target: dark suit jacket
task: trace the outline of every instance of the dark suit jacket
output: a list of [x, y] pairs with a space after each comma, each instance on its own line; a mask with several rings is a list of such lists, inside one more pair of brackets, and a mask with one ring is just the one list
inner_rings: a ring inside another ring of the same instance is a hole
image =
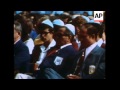
[[31, 63], [36, 63], [36, 61], [38, 61], [40, 53], [41, 53], [41, 51], [40, 47], [42, 44], [38, 45], [35, 45], [35, 46], [32, 53], [31, 58]]
[[[83, 80], [84, 79], [104, 79], [105, 77], [105, 50], [102, 48], [98, 46], [96, 46], [91, 52], [85, 60], [82, 67], [80, 74]], [[94, 65], [96, 68], [94, 73], [90, 74], [89, 73], [89, 67], [90, 65]], [[81, 57], [82, 53], [81, 55], [82, 51], [83, 50], [81, 50], [78, 55], [77, 55], [75, 60], [76, 60], [74, 65], [78, 64], [77, 63], [77, 59], [78, 61], [79, 57]], [[75, 69], [75, 66], [74, 67]]]
[[30, 57], [28, 48], [20, 39], [14, 46], [14, 69], [19, 71], [20, 72], [24, 73], [27, 72], [28, 72], [29, 66], [28, 65], [30, 64], [28, 64], [30, 60]]
[[[53, 55], [48, 55], [44, 60], [39, 67], [40, 67], [40, 71], [41, 70], [45, 68], [52, 68], [53, 69], [61, 75], [61, 76], [66, 77], [66, 75], [68, 75], [70, 71], [71, 73], [71, 69], [74, 61], [75, 56], [77, 52], [73, 47], [72, 45], [66, 47], [62, 49], [61, 48], [58, 52], [51, 54]], [[62, 63], [60, 65], [56, 65], [55, 62], [55, 58], [58, 56], [63, 58], [63, 59]]]

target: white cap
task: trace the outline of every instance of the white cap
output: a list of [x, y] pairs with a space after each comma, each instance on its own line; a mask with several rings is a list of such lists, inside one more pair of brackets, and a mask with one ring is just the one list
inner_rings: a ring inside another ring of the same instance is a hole
[[45, 20], [41, 23], [48, 25], [53, 28], [54, 28], [53, 23], [48, 19]]
[[82, 17], [88, 22], [91, 20], [86, 16], [82, 15]]
[[66, 24], [65, 26], [69, 31], [70, 29], [70, 33], [71, 31], [74, 36], [75, 34], [75, 27], [71, 24]]
[[53, 22], [54, 25], [63, 26], [64, 26], [64, 22], [60, 19], [55, 19]]

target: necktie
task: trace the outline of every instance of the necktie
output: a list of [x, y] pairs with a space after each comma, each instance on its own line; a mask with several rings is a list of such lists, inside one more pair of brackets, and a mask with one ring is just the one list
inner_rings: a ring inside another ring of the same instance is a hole
[[53, 48], [49, 50], [48, 51], [46, 57], [52, 55], [56, 53], [59, 49], [60, 48], [56, 47], [54, 48]]
[[103, 43], [102, 42], [101, 48], [105, 48], [105, 44]]
[[85, 53], [85, 48], [82, 53], [82, 55], [79, 59], [76, 66], [74, 73], [76, 75], [78, 75], [79, 74], [82, 67], [83, 61], [84, 61]]

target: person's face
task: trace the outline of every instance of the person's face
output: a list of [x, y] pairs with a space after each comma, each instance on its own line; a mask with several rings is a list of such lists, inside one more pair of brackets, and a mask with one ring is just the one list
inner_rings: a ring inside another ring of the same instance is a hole
[[80, 30], [76, 25], [75, 29], [76, 27], [76, 34], [78, 35], [80, 32]]
[[66, 29], [65, 27], [59, 27], [61, 28], [56, 28], [56, 32], [54, 34], [54, 39], [57, 40], [57, 39], [60, 34], [65, 34], [63, 33], [67, 30]]
[[83, 25], [80, 30], [80, 32], [78, 36], [78, 37], [81, 42], [81, 44], [84, 44], [82, 45], [87, 46], [89, 44], [90, 40], [90, 38], [88, 34], [87, 33], [87, 27], [86, 29]]
[[53, 34], [50, 32], [48, 28], [47, 29], [40, 31], [41, 37], [41, 39], [45, 42], [49, 41], [53, 38]]
[[58, 29], [57, 33], [59, 33], [64, 34], [64, 33], [66, 30], [66, 28], [64, 27], [62, 27]]
[[14, 29], [14, 43], [16, 41], [19, 36], [18, 32]]
[[66, 43], [70, 41], [70, 38], [67, 36], [63, 34], [59, 33], [58, 33], [56, 38], [56, 42], [58, 46], [61, 46], [66, 44]]

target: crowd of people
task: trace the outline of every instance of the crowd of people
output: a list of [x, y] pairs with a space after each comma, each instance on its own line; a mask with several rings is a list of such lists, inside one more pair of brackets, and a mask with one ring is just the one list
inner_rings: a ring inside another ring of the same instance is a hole
[[105, 23], [105, 11], [104, 14], [104, 18], [103, 22], [96, 22], [95, 23], [93, 13], [94, 15], [94, 11], [14, 11], [14, 79], [104, 79], [106, 78], [105, 73], [105, 48], [106, 44]]

